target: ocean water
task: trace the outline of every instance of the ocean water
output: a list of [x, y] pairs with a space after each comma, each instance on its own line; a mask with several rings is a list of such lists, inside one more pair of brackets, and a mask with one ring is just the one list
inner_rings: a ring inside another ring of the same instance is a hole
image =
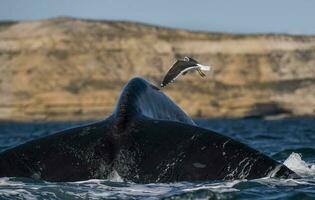
[[[181, 182], [166, 184], [162, 183], [142, 184], [136, 184], [125, 180], [121, 180], [119, 176], [115, 177], [111, 180], [89, 180], [77, 182], [73, 182], [55, 183], [16, 177], [10, 177], [0, 178], [0, 199], [119, 199], [298, 199], [315, 199], [315, 118], [294, 118], [296, 119], [274, 120], [248, 119], [219, 119], [195, 120], [200, 126], [211, 129], [241, 141], [283, 163], [303, 177], [300, 179], [282, 179], [264, 178], [252, 180], [216, 181], [194, 182]], [[4, 122], [0, 124], [0, 151], [1, 151], [27, 141], [50, 134], [63, 129], [68, 128], [84, 123], [22, 123]]]

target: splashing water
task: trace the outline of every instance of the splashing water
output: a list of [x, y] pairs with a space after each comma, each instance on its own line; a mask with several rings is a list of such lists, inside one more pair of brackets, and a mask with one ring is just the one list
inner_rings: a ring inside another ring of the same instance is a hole
[[124, 182], [124, 181], [120, 176], [116, 170], [115, 170], [111, 172], [108, 178], [110, 181], [117, 182]]
[[283, 164], [298, 174], [303, 177], [311, 177], [311, 176], [315, 177], [315, 164], [310, 163], [306, 163], [306, 162], [302, 160], [301, 154], [295, 153], [293, 152], [284, 162]]
[[[220, 132], [237, 139], [267, 154], [277, 160], [284, 163], [288, 167], [303, 177], [300, 179], [286, 179], [264, 178], [253, 180], [215, 181], [192, 182], [137, 184], [122, 180], [117, 172], [113, 171], [107, 180], [100, 180], [96, 179], [76, 182], [67, 182], [57, 183], [34, 180], [26, 178], [11, 177], [0, 178], [0, 199], [315, 199], [315, 149], [313, 143], [315, 140], [315, 119], [295, 119], [268, 121], [264, 120], [226, 120], [215, 119], [211, 120], [201, 120], [197, 121], [199, 125]], [[4, 150], [25, 141], [49, 134], [72, 125], [68, 123], [38, 123], [34, 124], [18, 123], [0, 123], [0, 149]]]

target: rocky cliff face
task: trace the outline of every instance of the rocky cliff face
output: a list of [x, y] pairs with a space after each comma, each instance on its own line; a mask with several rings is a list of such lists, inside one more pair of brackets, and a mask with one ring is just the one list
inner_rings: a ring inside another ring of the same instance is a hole
[[195, 117], [233, 117], [278, 115], [295, 116], [315, 114], [315, 37], [309, 36], [267, 35], [233, 35], [217, 33], [204, 33], [183, 31], [133, 23], [104, 21], [91, 21], [66, 18], [59, 18], [48, 20], [12, 23], [1, 23], [0, 31], [0, 120], [77, 120], [102, 118], [111, 113], [122, 86], [133, 76], [142, 76], [159, 85], [162, 78], [176, 58], [180, 58], [187, 55], [197, 59], [202, 63], [214, 66], [214, 71], [204, 79], [196, 74], [191, 74], [181, 78], [163, 90], [175, 100], [186, 112]]

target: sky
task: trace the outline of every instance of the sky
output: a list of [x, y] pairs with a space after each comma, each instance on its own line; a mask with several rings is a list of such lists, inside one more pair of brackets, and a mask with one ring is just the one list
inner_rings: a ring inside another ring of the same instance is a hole
[[193, 1], [183, 0], [83, 0], [0, 0], [0, 20], [34, 20], [52, 18], [50, 17], [64, 16], [93, 19], [118, 20], [124, 20], [141, 22], [169, 27], [200, 31], [226, 32], [233, 33], [279, 33], [315, 35], [315, 0], [195, 0]]

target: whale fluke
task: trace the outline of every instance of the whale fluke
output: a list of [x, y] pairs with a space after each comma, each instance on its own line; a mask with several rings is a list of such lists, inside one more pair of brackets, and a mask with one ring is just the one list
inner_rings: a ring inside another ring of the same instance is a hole
[[214, 180], [253, 179], [267, 176], [287, 178], [295, 178], [299, 176], [282, 164], [261, 153], [254, 149], [231, 138], [197, 126], [189, 116], [176, 105], [173, 101], [157, 88], [142, 78], [133, 78], [126, 85], [122, 91], [113, 114], [105, 120], [65, 130], [55, 134], [28, 142], [0, 153], [0, 177], [8, 176], [37, 178], [49, 181], [75, 181], [91, 179], [105, 179], [110, 177], [115, 171], [122, 179], [139, 183], [162, 182]]

